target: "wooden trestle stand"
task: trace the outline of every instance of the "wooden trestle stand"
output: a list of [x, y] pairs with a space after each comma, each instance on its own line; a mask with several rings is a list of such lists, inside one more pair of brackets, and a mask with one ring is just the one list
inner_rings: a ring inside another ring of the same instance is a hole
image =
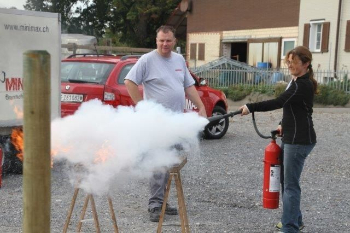
[[[180, 171], [187, 162], [187, 158], [185, 156], [180, 163], [174, 166], [169, 170], [169, 178], [167, 183], [166, 190], [163, 203], [159, 221], [157, 231], [157, 233], [161, 233], [165, 212], [167, 200], [168, 200], [171, 184], [173, 178], [174, 176], [177, 193], [179, 212], [179, 217], [180, 217], [182, 233], [190, 233], [189, 225], [183, 191], [181, 179], [180, 175]], [[98, 233], [102, 232], [100, 230], [96, 208], [94, 198], [92, 194], [87, 194], [84, 203], [79, 222], [77, 228], [76, 232], [81, 232], [81, 230], [89, 200], [90, 200], [96, 231]], [[67, 233], [67, 232], [72, 214], [79, 191], [79, 188], [75, 188], [74, 194], [72, 200], [70, 207], [68, 211], [67, 217], [63, 231], [63, 233]], [[116, 219], [111, 198], [108, 196], [107, 198], [108, 200], [110, 211], [111, 216], [115, 233], [118, 233], [118, 228]]]
[[180, 175], [180, 171], [182, 168], [187, 162], [187, 158], [185, 157], [184, 157], [180, 164], [178, 164], [172, 167], [169, 171], [169, 178], [167, 183], [166, 190], [164, 198], [161, 212], [157, 230], [157, 233], [161, 233], [161, 231], [163, 223], [165, 213], [166, 205], [169, 195], [172, 180], [173, 176], [175, 180], [175, 186], [176, 186], [178, 202], [179, 212], [179, 217], [180, 217], [182, 233], [190, 233], [186, 207], [184, 197], [181, 179]]
[[[81, 232], [82, 225], [84, 220], [85, 214], [88, 205], [89, 199], [91, 203], [92, 212], [94, 220], [96, 231], [98, 233], [102, 232], [100, 230], [97, 212], [95, 203], [94, 198], [92, 194], [87, 194], [86, 198], [85, 199], [84, 204], [78, 224], [76, 232]], [[68, 213], [67, 217], [63, 231], [63, 233], [66, 233], [68, 229], [70, 221], [75, 204], [78, 195], [79, 189], [80, 188], [75, 188], [74, 194], [72, 200]], [[107, 198], [108, 200], [110, 211], [111, 216], [113, 224], [114, 232], [118, 233], [118, 228], [116, 219], [115, 215], [111, 198], [108, 196]]]

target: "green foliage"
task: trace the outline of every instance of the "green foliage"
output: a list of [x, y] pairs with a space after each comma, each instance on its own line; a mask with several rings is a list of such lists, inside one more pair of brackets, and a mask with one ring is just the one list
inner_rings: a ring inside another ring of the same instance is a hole
[[[273, 89], [266, 87], [259, 86], [257, 87], [253, 87], [249, 85], [234, 85], [227, 88], [220, 89], [224, 92], [228, 99], [235, 101], [239, 101], [243, 99], [249, 95], [253, 93], [259, 93], [261, 94], [272, 95], [273, 92], [275, 97], [277, 97], [286, 90], [286, 84], [277, 84]], [[327, 85], [319, 85], [319, 94], [315, 95], [314, 103], [318, 103], [324, 105], [344, 106], [348, 103], [350, 99], [350, 95], [343, 91], [339, 90]]]
[[344, 106], [348, 103], [350, 99], [350, 95], [345, 93], [344, 91], [333, 88], [331, 86], [325, 85], [318, 85], [319, 92], [315, 97], [314, 102], [317, 103], [325, 105], [331, 105], [338, 106], [336, 105]]
[[89, 0], [26, 0], [25, 9], [39, 11], [61, 13], [61, 31], [64, 33], [78, 33], [92, 35], [98, 38], [102, 37], [107, 33], [106, 37], [111, 39], [116, 45], [121, 44], [134, 47], [141, 47], [150, 48], [155, 47], [155, 32], [158, 27], [164, 25], [181, 0]]
[[227, 97], [228, 98], [234, 101], [238, 101], [243, 99], [247, 96], [252, 92], [252, 88], [250, 86], [246, 85], [232, 85], [234, 86], [229, 86], [231, 87], [221, 89], [225, 94]]
[[275, 92], [274, 90], [274, 96], [277, 97], [282, 93], [284, 92], [287, 86], [287, 84], [285, 84], [279, 83], [275, 85], [275, 90], [274, 88]]
[[348, 92], [350, 92], [350, 80], [348, 78], [348, 74], [346, 74], [342, 77], [344, 78], [341, 80], [332, 81], [327, 84], [329, 86], [336, 89], [340, 89], [344, 90]]
[[179, 2], [178, 0], [151, 0], [153, 1], [145, 0], [140, 1], [120, 0], [114, 0], [112, 19], [109, 26], [112, 33], [121, 32], [120, 42], [128, 44], [129, 46], [150, 48], [155, 47], [155, 39], [156, 37], [155, 32], [158, 27], [165, 24], [170, 15], [174, 10]]
[[260, 86], [242, 85], [233, 85], [229, 87], [221, 89], [225, 94], [227, 97], [228, 98], [234, 101], [238, 101], [243, 99], [249, 95], [253, 93], [256, 93], [265, 94], [269, 96], [273, 95], [273, 89], [267, 86]]
[[274, 93], [274, 89], [269, 86], [261, 85], [263, 86], [256, 86], [253, 88], [253, 92], [264, 94], [266, 94], [268, 96], [272, 96]]
[[[27, 0], [25, 6], [24, 4], [24, 8], [27, 10], [39, 11], [48, 12], [60, 13], [61, 15], [61, 27], [62, 27], [61, 31], [63, 32], [67, 32], [67, 30], [72, 24], [73, 15], [72, 8], [74, 5], [78, 3], [83, 4], [87, 2], [87, 0]], [[80, 32], [75, 32], [78, 33]]]

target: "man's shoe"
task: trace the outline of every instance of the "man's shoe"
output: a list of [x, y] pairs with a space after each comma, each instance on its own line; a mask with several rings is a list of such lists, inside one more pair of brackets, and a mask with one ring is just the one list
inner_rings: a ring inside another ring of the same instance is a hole
[[161, 207], [154, 207], [156, 208], [148, 209], [148, 211], [150, 214], [150, 221], [153, 222], [159, 222], [161, 211]]
[[[283, 229], [282, 228], [282, 223], [280, 222], [276, 224], [275, 227], [279, 230]], [[304, 227], [304, 224], [301, 224], [301, 226], [299, 226], [299, 227], [300, 232], [303, 228], [304, 230], [305, 225]]]
[[[148, 209], [148, 211], [150, 214], [150, 221], [155, 222], [159, 222], [161, 212], [161, 208], [163, 207], [154, 207], [156, 208]], [[169, 206], [171, 205], [166, 204], [165, 214], [170, 215], [177, 215], [178, 213], [177, 208], [173, 207]]]
[[165, 214], [170, 215], [178, 215], [178, 212], [176, 207], [172, 207], [167, 203], [166, 205]]

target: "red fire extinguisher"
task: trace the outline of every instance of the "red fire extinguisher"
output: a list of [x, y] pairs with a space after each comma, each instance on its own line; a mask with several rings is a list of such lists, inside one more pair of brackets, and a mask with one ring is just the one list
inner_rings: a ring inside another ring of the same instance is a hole
[[277, 209], [279, 205], [280, 181], [280, 171], [281, 167], [279, 157], [281, 152], [281, 148], [276, 144], [275, 131], [270, 134], [272, 134], [272, 139], [265, 149], [264, 165], [263, 198], [263, 208], [272, 209]]
[[0, 149], [0, 189], [2, 185], [2, 166], [3, 154], [1, 146]]
[[279, 134], [279, 130], [272, 130], [270, 136], [265, 136], [260, 133], [257, 128], [255, 120], [254, 113], [252, 113], [253, 124], [256, 132], [261, 137], [267, 139], [272, 139], [265, 149], [264, 162], [264, 167], [263, 190], [263, 208], [272, 209], [277, 209], [279, 206], [280, 181], [281, 164], [279, 159], [281, 151], [281, 149], [276, 142], [277, 135]]

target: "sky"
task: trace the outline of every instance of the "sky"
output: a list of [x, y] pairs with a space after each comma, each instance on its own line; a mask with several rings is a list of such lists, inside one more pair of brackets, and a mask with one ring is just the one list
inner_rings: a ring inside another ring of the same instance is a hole
[[0, 8], [6, 8], [15, 7], [20, 10], [24, 10], [23, 6], [26, 2], [26, 0], [0, 0]]

